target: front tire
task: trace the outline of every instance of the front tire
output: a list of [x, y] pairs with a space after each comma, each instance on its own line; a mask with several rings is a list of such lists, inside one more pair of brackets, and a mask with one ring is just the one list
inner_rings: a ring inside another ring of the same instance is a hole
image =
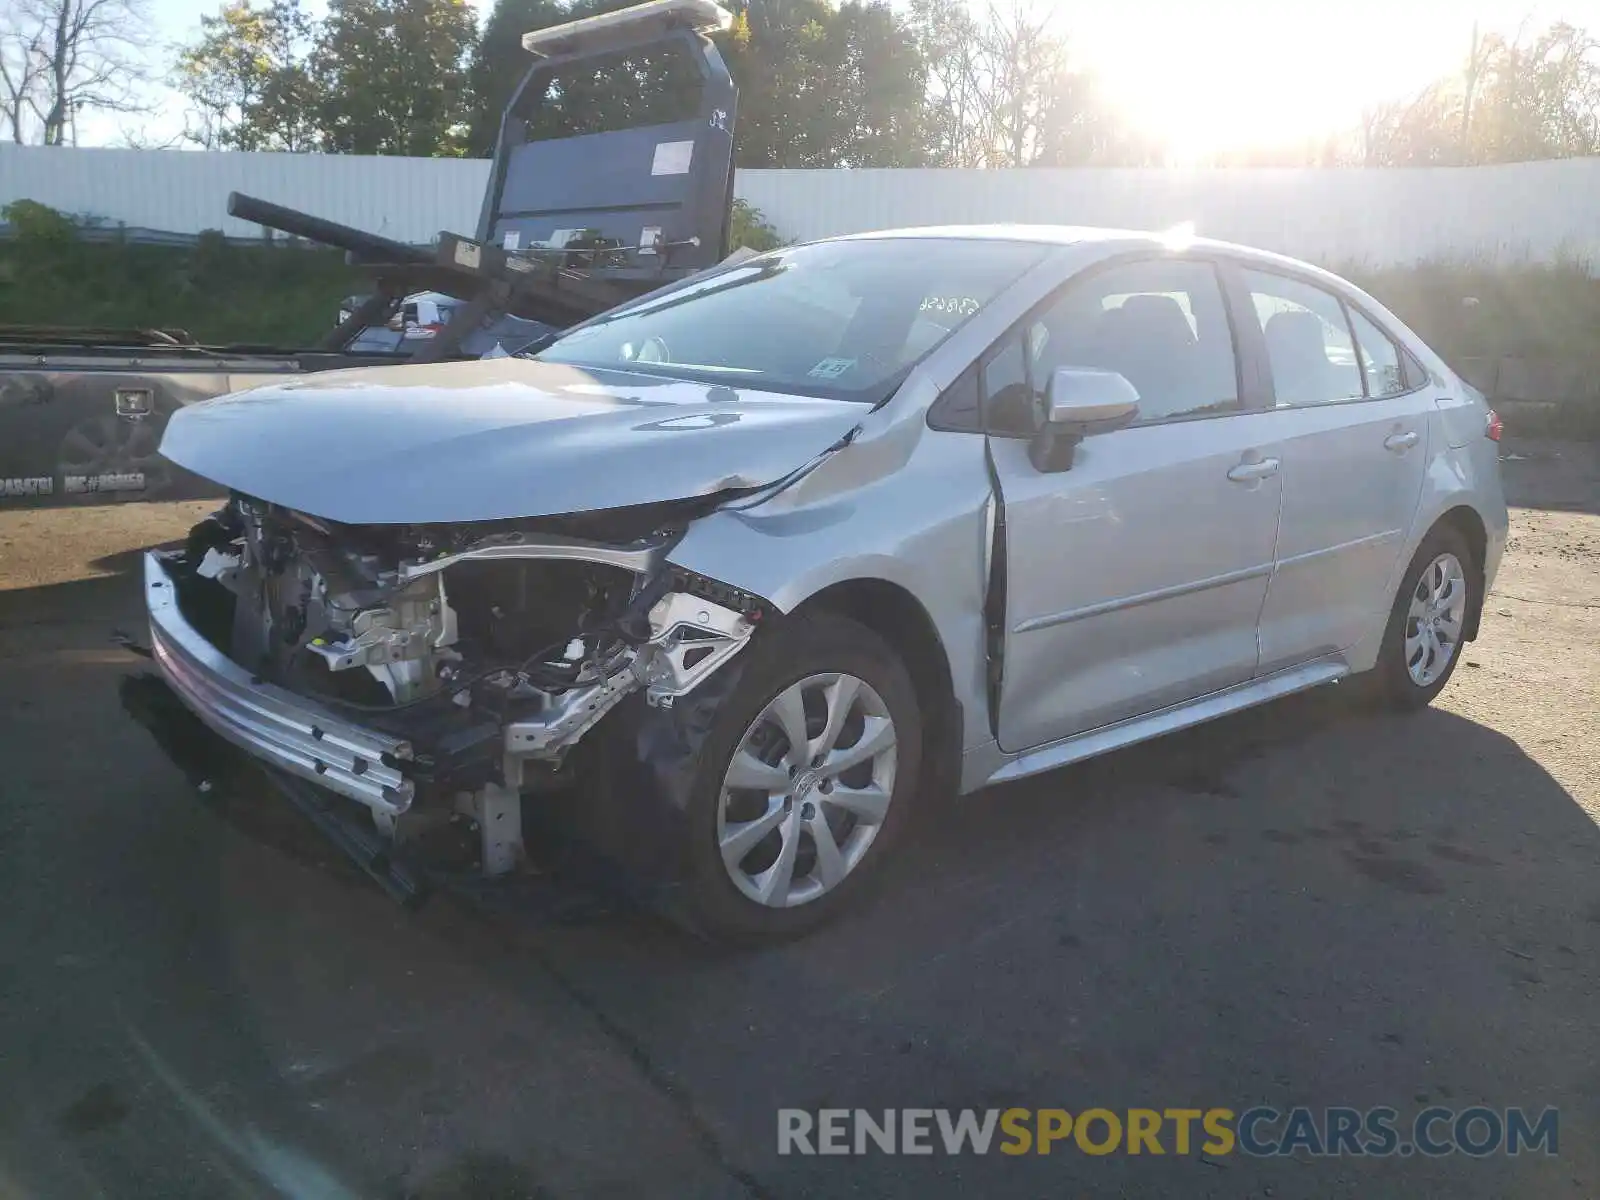
[[1390, 615], [1373, 678], [1378, 700], [1397, 710], [1414, 710], [1428, 705], [1444, 688], [1460, 660], [1469, 618], [1480, 598], [1476, 593], [1481, 576], [1465, 537], [1451, 525], [1435, 527], [1424, 540], [1407, 569]]
[[787, 619], [751, 644], [738, 683], [718, 710], [700, 754], [689, 809], [689, 894], [695, 923], [714, 936], [749, 941], [788, 937], [817, 926], [849, 904], [897, 841], [911, 810], [922, 753], [921, 715], [914, 686], [904, 665], [881, 637], [854, 621], [819, 612]]

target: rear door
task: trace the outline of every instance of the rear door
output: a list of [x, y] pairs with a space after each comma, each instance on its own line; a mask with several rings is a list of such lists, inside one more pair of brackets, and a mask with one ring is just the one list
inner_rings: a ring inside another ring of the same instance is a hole
[[[1250, 410], [1242, 393], [1231, 327], [1213, 263], [1165, 258], [1106, 267], [1071, 283], [1037, 314], [1024, 320], [982, 363], [992, 459], [1004, 501], [1006, 576], [1005, 644], [998, 740], [1006, 751], [1020, 751], [1247, 681], [1257, 666], [1256, 624], [1270, 575], [1280, 499], [1279, 454], [1271, 439], [1274, 413]], [[1141, 396], [1137, 425], [1085, 438], [1068, 470], [1041, 473], [1030, 461], [1025, 433], [1032, 427], [1031, 410], [1052, 370], [1060, 366], [1096, 366], [1126, 375]]]
[[1427, 377], [1390, 336], [1344, 297], [1318, 283], [1286, 274], [1239, 268], [1235, 294], [1249, 304], [1238, 323], [1255, 342], [1268, 368], [1273, 396], [1273, 439], [1281, 447], [1283, 500], [1275, 568], [1260, 619], [1260, 675], [1347, 649], [1381, 626], [1393, 599], [1387, 588], [1413, 523], [1422, 484], [1433, 401]]

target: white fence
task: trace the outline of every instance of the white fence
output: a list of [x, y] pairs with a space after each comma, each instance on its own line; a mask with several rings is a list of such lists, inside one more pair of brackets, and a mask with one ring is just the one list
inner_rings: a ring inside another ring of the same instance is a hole
[[[928, 170], [749, 170], [739, 172], [735, 192], [762, 210], [786, 239], [802, 239], [895, 226], [979, 222], [1062, 223], [1160, 229], [1191, 221], [1202, 235], [1247, 243], [1322, 262], [1385, 265], [1440, 258], [1548, 262], [1579, 257], [1600, 267], [1600, 158], [1461, 169], [1347, 170], [1197, 170], [1043, 169], [1000, 171]], [[0, 145], [0, 205], [21, 198], [123, 224], [187, 234], [216, 227], [233, 236], [254, 236], [258, 228], [224, 217], [227, 192], [236, 189], [405, 242], [427, 243], [441, 228], [470, 233], [476, 226], [489, 164], [481, 160], [53, 148]]]
[[217, 228], [231, 236], [257, 236], [261, 227], [226, 217], [227, 194], [237, 190], [406, 243], [426, 244], [443, 228], [470, 234], [476, 227], [490, 165], [484, 160], [229, 152], [198, 152], [0, 145], [0, 206], [23, 197], [69, 213], [90, 215], [116, 223], [186, 234]]
[[1600, 158], [1472, 168], [1390, 169], [1109, 169], [754, 171], [740, 173], [737, 192], [759, 208], [787, 238], [806, 238], [896, 226], [977, 222], [1063, 223], [1161, 231], [1191, 221], [1197, 233], [1327, 264], [1395, 265], [1431, 259], [1552, 262], [1577, 258], [1600, 270]]

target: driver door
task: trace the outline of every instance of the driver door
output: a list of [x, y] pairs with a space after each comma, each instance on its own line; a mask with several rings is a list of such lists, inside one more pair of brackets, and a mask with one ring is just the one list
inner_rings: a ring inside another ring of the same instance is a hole
[[[1000, 701], [999, 744], [1015, 753], [1249, 681], [1257, 666], [1257, 625], [1272, 568], [1281, 491], [1280, 456], [1270, 434], [1271, 414], [1245, 408], [1231, 331], [1216, 270], [1208, 261], [1167, 258], [1108, 267], [1075, 282], [999, 344], [983, 365], [993, 461], [1004, 503], [1006, 570], [1005, 650]], [[1140, 393], [1140, 417], [1133, 426], [1084, 439], [1069, 470], [1047, 473], [1033, 468], [1019, 422], [1056, 366], [1098, 367], [1123, 373]]]

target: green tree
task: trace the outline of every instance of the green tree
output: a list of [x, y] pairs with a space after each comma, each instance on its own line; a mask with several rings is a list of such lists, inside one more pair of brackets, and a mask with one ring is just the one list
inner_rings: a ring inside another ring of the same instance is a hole
[[322, 98], [317, 116], [324, 148], [333, 152], [433, 156], [461, 154], [465, 148], [469, 113], [466, 88], [468, 57], [477, 39], [474, 12], [464, 0], [331, 0], [311, 55], [310, 72]]
[[187, 138], [207, 148], [299, 151], [317, 148], [319, 141], [317, 118], [320, 100], [307, 64], [313, 36], [313, 23], [299, 7], [299, 0], [275, 0], [258, 8], [248, 0], [231, 0], [214, 16], [202, 16], [200, 40], [180, 52], [178, 60], [179, 87], [193, 104], [194, 116], [185, 129]]
[[927, 76], [923, 58], [908, 22], [884, 3], [849, 0], [837, 9], [824, 0], [751, 0], [721, 45], [740, 90], [735, 160], [744, 167], [881, 167], [921, 165], [928, 160]]
[[[921, 53], [907, 22], [885, 4], [849, 0], [840, 8], [824, 0], [752, 0], [734, 5], [735, 25], [715, 39], [740, 90], [735, 153], [739, 166], [894, 166], [926, 161], [926, 82]], [[697, 87], [693, 66], [680, 55], [645, 52], [613, 56], [585, 70], [564, 72], [548, 87], [536, 132], [560, 136], [683, 117]], [[472, 153], [491, 154], [504, 107], [534, 60], [520, 47], [523, 33], [625, 6], [626, 0], [497, 0], [471, 69], [473, 104], [470, 144]]]
[[[681, 43], [610, 54], [560, 68], [546, 77], [539, 94], [526, 96], [518, 115], [528, 123], [528, 132], [535, 137], [567, 137], [646, 124], [685, 120], [696, 113], [700, 84], [697, 67]], [[469, 145], [471, 154], [492, 154], [503, 114], [522, 79], [538, 61], [520, 46], [523, 33], [630, 6], [638, 0], [570, 0], [561, 6], [547, 0], [500, 0], [488, 21], [470, 72], [474, 101]]]
[[567, 10], [556, 0], [497, 0], [473, 54], [468, 74], [468, 86], [471, 108], [468, 125], [468, 152], [478, 157], [493, 154], [503, 113], [515, 89], [535, 61], [520, 43], [524, 33], [554, 25], [568, 19]]
[[784, 244], [779, 231], [766, 219], [762, 211], [741, 198], [735, 198], [732, 205], [729, 239], [729, 250], [741, 247], [760, 252], [774, 249]]

